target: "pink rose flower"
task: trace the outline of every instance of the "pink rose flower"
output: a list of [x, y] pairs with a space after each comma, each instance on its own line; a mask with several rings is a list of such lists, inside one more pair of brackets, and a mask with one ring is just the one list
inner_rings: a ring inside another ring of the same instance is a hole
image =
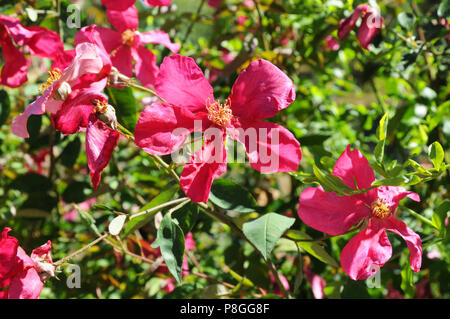
[[[400, 200], [407, 197], [416, 201], [421, 201], [417, 193], [406, 191], [403, 187], [381, 186], [360, 194], [349, 196], [339, 196], [333, 192], [328, 193], [324, 191], [322, 187], [308, 187], [300, 194], [298, 213], [301, 220], [311, 227], [334, 236], [343, 234], [359, 221], [365, 219], [368, 226], [355, 235], [343, 249], [341, 253], [341, 264], [344, 271], [354, 280], [366, 279], [372, 275], [389, 260], [392, 254], [392, 248], [387, 236], [386, 229], [401, 236], [405, 240], [410, 251], [410, 264], [413, 271], [417, 272], [421, 269], [422, 253], [421, 238], [401, 221], [397, 220], [396, 210]], [[335, 165], [332, 174], [342, 179], [345, 184], [351, 188], [360, 190], [370, 188], [375, 178], [374, 173], [367, 160], [357, 149], [351, 151], [350, 144], [339, 158]]]
[[[195, 131], [204, 131], [204, 146], [193, 154], [189, 162], [185, 166], [180, 178], [180, 186], [193, 202], [207, 202], [213, 180], [227, 171], [226, 151], [224, 145], [226, 134], [244, 145], [252, 167], [260, 172], [269, 173], [297, 170], [301, 157], [300, 145], [291, 132], [279, 125], [262, 120], [273, 116], [291, 104], [295, 98], [295, 89], [291, 80], [273, 64], [264, 60], [253, 61], [239, 76], [234, 85], [230, 96], [224, 104], [217, 102], [213, 95], [213, 89], [192, 58], [175, 55], [164, 58], [155, 87], [156, 91], [166, 102], [158, 102], [147, 108], [141, 113], [135, 130], [135, 143], [147, 153], [160, 155], [169, 154], [180, 148], [189, 134]], [[253, 138], [247, 138], [249, 133]]]
[[0, 299], [38, 299], [43, 286], [42, 280], [44, 280], [49, 276], [54, 276], [54, 267], [52, 263], [52, 259], [50, 254], [51, 246], [50, 241], [33, 251], [30, 258], [26, 253], [19, 245], [17, 239], [7, 234], [12, 230], [9, 228], [4, 228], [0, 235]]
[[340, 40], [343, 40], [349, 34], [352, 29], [354, 29], [359, 18], [362, 17], [361, 23], [357, 31], [357, 36], [359, 41], [363, 48], [369, 50], [368, 46], [373, 39], [380, 31], [383, 23], [383, 17], [373, 8], [366, 4], [358, 5], [350, 17], [346, 19], [342, 19], [339, 24], [338, 33]]
[[[136, 0], [101, 0], [101, 4], [105, 6], [107, 9], [112, 10], [123, 11], [127, 9], [131, 6], [135, 4]], [[143, 0], [143, 2], [149, 6], [157, 7], [166, 6], [170, 5], [170, 4], [172, 0]]]
[[178, 52], [180, 48], [180, 44], [171, 42], [167, 33], [157, 30], [142, 33], [137, 30], [139, 24], [138, 13], [135, 6], [131, 6], [123, 11], [111, 10], [107, 10], [107, 14], [108, 20], [117, 31], [94, 25], [83, 27], [76, 35], [74, 42], [77, 44], [83, 42], [90, 42], [95, 44], [100, 47], [104, 48], [106, 52], [112, 53], [111, 58], [112, 64], [124, 75], [131, 78], [133, 74], [133, 60], [136, 62], [134, 68], [136, 76], [144, 86], [153, 86], [159, 69], [156, 63], [156, 58], [152, 51], [144, 47], [145, 44], [155, 43], [156, 44], [162, 44], [174, 53]]

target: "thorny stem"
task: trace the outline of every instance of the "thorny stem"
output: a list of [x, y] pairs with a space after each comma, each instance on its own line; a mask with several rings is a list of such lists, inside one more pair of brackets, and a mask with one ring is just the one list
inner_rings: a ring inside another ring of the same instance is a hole
[[87, 245], [78, 250], [59, 260], [52, 264], [55, 266], [58, 266], [62, 264], [66, 261], [83, 252], [93, 246], [97, 243], [105, 238], [110, 234], [106, 233], [105, 234], [99, 237]]

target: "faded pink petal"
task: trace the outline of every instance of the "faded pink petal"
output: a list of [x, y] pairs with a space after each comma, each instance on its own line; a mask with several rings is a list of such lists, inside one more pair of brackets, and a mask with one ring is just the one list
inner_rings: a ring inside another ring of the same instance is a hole
[[385, 229], [381, 223], [375, 219], [371, 219], [368, 227], [361, 231], [351, 239], [343, 249], [341, 253], [341, 264], [344, 271], [354, 280], [359, 280], [366, 279], [375, 274], [379, 268], [383, 266], [390, 258], [392, 254], [392, 248], [387, 236]]
[[248, 157], [251, 165], [254, 169], [264, 173], [284, 172], [297, 170], [302, 156], [300, 145], [292, 133], [278, 124], [262, 121], [246, 122], [248, 121], [234, 121], [235, 128], [228, 128], [227, 131], [230, 136], [244, 145]]
[[107, 9], [114, 10], [120, 10], [118, 11], [124, 10], [128, 8], [133, 5], [136, 1], [137, 0], [101, 0], [101, 4], [105, 6]]
[[255, 120], [268, 118], [274, 116], [281, 110], [289, 106], [295, 99], [295, 88], [292, 82], [283, 72], [270, 62], [261, 59], [256, 61], [251, 62], [249, 66], [243, 71], [240, 74], [233, 86], [230, 98], [233, 115], [249, 120]]
[[224, 146], [224, 137], [215, 136], [214, 140], [212, 140], [205, 135], [205, 142], [202, 148], [196, 151], [192, 156], [189, 163], [185, 165], [180, 178], [180, 186], [189, 198], [194, 202], [207, 202], [212, 184], [213, 180], [225, 173], [227, 168], [226, 153]]
[[361, 219], [370, 216], [371, 212], [364, 201], [360, 197], [354, 196], [339, 196], [333, 192], [327, 193], [320, 187], [314, 188], [309, 186], [300, 194], [299, 203], [298, 214], [301, 220], [309, 226], [320, 231], [327, 233], [334, 236], [343, 234]]
[[157, 65], [155, 56], [153, 52], [141, 46], [136, 47], [131, 49], [132, 56], [135, 61], [135, 70], [136, 76], [141, 82], [143, 86], [150, 87], [154, 87], [159, 70]]
[[8, 299], [38, 299], [43, 287], [43, 284], [37, 271], [33, 268], [28, 268], [28, 269], [19, 273], [11, 279], [10, 285], [8, 291]]
[[205, 110], [208, 99], [214, 102], [213, 89], [205, 77], [203, 73], [192, 58], [182, 56], [177, 54], [169, 57], [165, 57], [160, 67], [160, 72], [155, 84], [155, 88], [158, 94], [170, 104], [186, 108], [193, 112]]
[[351, 188], [356, 189], [366, 189], [370, 187], [375, 178], [374, 172], [370, 165], [368, 161], [361, 153], [357, 148], [352, 151], [350, 145], [348, 145], [345, 151], [341, 155], [337, 161], [333, 170], [332, 174], [341, 178], [345, 184]]
[[174, 53], [178, 53], [178, 52], [180, 48], [180, 44], [178, 43], [173, 43], [170, 39], [169, 35], [166, 32], [158, 30], [152, 30], [154, 31], [150, 31], [142, 33], [137, 33], [139, 40], [141, 44], [150, 44], [148, 43], [160, 44], [166, 47]]
[[103, 27], [95, 25], [92, 25], [81, 28], [77, 33], [74, 40], [74, 44], [77, 45], [81, 43], [86, 42], [92, 43], [103, 49], [108, 53], [116, 49], [122, 45], [121, 37], [120, 33], [115, 31], [108, 28]]
[[324, 50], [330, 50], [335, 51], [339, 50], [340, 46], [337, 40], [337, 39], [330, 35], [328, 35], [325, 39], [326, 44], [323, 47]]
[[116, 10], [106, 10], [108, 20], [115, 29], [121, 33], [128, 29], [131, 30], [135, 30], [139, 27], [139, 22], [138, 13], [136, 7], [133, 5], [126, 9], [118, 11]]
[[310, 283], [313, 293], [315, 299], [323, 299], [325, 298], [324, 289], [326, 287], [326, 283], [324, 279], [320, 276], [312, 272], [311, 268], [310, 263], [304, 263], [303, 271], [304, 271], [306, 279]]
[[169, 105], [165, 103], [157, 102], [145, 108], [140, 114], [139, 119], [135, 128], [135, 139], [137, 146], [141, 148], [146, 152], [150, 154], [161, 155], [169, 154], [175, 151], [181, 147], [189, 134], [194, 131], [194, 125], [195, 115], [186, 109]]
[[389, 219], [384, 220], [384, 226], [388, 230], [393, 232], [401, 236], [405, 241], [410, 252], [410, 263], [412, 270], [416, 272], [420, 271], [422, 260], [422, 245], [420, 237], [414, 232], [409, 228], [407, 227], [405, 223], [394, 218], [390, 217]]
[[90, 174], [94, 190], [98, 187], [100, 180], [102, 170], [106, 167], [111, 157], [113, 150], [117, 145], [119, 140], [120, 134], [107, 126], [106, 124], [99, 120], [95, 114], [91, 114], [88, 122], [86, 134], [86, 150], [88, 166], [90, 170]]
[[45, 113], [45, 105], [50, 98], [53, 92], [53, 88], [50, 87], [44, 91], [43, 94], [38, 97], [35, 101], [31, 103], [23, 113], [18, 115], [13, 121], [11, 126], [11, 130], [14, 135], [24, 138], [30, 138], [27, 129], [27, 124], [28, 118], [32, 115], [39, 115]]

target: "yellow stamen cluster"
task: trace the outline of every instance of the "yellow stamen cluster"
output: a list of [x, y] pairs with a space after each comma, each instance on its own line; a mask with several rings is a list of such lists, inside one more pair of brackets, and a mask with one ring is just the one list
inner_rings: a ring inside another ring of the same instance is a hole
[[103, 114], [107, 112], [108, 108], [108, 104], [107, 101], [94, 100], [93, 103], [95, 112]]
[[133, 46], [134, 42], [135, 31], [128, 29], [124, 31], [121, 36], [122, 37], [122, 41], [123, 45], [130, 47]]
[[376, 198], [378, 199], [371, 204], [371, 209], [373, 216], [378, 217], [376, 218], [384, 219], [389, 216], [391, 215], [391, 211], [384, 201], [379, 198]]
[[207, 107], [206, 106], [208, 113], [208, 119], [214, 123], [219, 126], [225, 127], [229, 122], [233, 116], [231, 108], [231, 104], [230, 99], [227, 99], [225, 103], [223, 104], [219, 104], [221, 103], [215, 101], [212, 104], [208, 98]]
[[49, 87], [55, 82], [60, 79], [60, 78], [62, 74], [61, 70], [57, 68], [48, 71], [49, 76], [46, 82], [38, 85], [41, 94]]

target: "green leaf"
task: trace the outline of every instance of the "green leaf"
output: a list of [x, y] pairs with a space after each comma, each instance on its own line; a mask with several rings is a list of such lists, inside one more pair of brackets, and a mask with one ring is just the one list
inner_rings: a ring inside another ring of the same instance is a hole
[[160, 248], [162, 256], [169, 270], [179, 284], [182, 278], [181, 276], [185, 242], [184, 235], [182, 229], [175, 223], [171, 217], [171, 214], [166, 214], [162, 220], [157, 232], [157, 239], [152, 243], [152, 248]]
[[108, 229], [110, 234], [113, 235], [118, 235], [122, 229], [126, 220], [128, 216], [126, 215], [119, 215], [113, 219], [109, 225]]
[[438, 229], [441, 234], [439, 234], [443, 237], [445, 237], [446, 228], [445, 224], [445, 220], [447, 216], [448, 212], [450, 212], [450, 200], [444, 200], [434, 212], [434, 213], [432, 217], [432, 224]]
[[314, 164], [313, 166], [313, 170], [315, 175], [324, 189], [325, 189], [325, 191], [329, 192], [333, 191], [340, 195], [344, 195], [346, 191], [347, 192], [353, 192], [354, 190], [346, 185], [340, 178], [330, 173], [324, 171], [319, 168]]
[[262, 254], [266, 260], [267, 260], [278, 239], [294, 224], [295, 220], [296, 219], [287, 217], [274, 213], [269, 213], [262, 216], [257, 219], [243, 224], [243, 231], [246, 236]]
[[[150, 201], [148, 204], [141, 208], [140, 212], [142, 212], [165, 203], [172, 199], [178, 190], [178, 186], [170, 186], [168, 189], [164, 190]], [[151, 213], [141, 215], [135, 218], [130, 219], [128, 223], [124, 232], [124, 236], [127, 236], [128, 234], [150, 222], [154, 216], [158, 212], [149, 212]]]
[[382, 163], [384, 156], [384, 151], [387, 133], [388, 123], [388, 113], [386, 112], [380, 121], [379, 125], [377, 129], [377, 136], [379, 141], [376, 146], [374, 152], [375, 158], [378, 163]]
[[88, 192], [92, 191], [91, 190], [91, 186], [89, 183], [85, 182], [80, 182], [76, 181], [78, 182], [73, 182], [67, 186], [63, 193], [62, 194], [62, 199], [67, 203], [78, 203], [82, 202], [86, 200], [88, 196]]
[[61, 164], [65, 166], [65, 167], [72, 168], [73, 166], [76, 162], [80, 153], [81, 149], [81, 142], [79, 136], [75, 136], [74, 140], [68, 143], [61, 154]]
[[222, 208], [228, 210], [245, 213], [248, 212], [254, 212], [257, 208], [256, 200], [254, 198], [248, 190], [230, 180], [224, 179], [216, 179], [213, 184], [211, 188], [211, 192], [209, 198], [213, 203]]
[[441, 17], [448, 18], [450, 15], [450, 2], [449, 0], [445, 0], [443, 1], [442, 1], [438, 8], [438, 10], [437, 12], [439, 17]]
[[133, 133], [137, 122], [137, 116], [138, 108], [132, 89], [129, 87], [119, 89], [117, 88], [107, 87], [106, 90], [109, 100], [110, 104], [115, 108], [118, 122]]
[[339, 265], [335, 259], [327, 253], [324, 247], [320, 245], [318, 241], [312, 241], [313, 238], [304, 232], [297, 230], [289, 230], [286, 235], [290, 238], [296, 241], [297, 245], [304, 250], [319, 260], [335, 268], [339, 268]]
[[406, 186], [415, 185], [421, 182], [421, 178], [416, 175], [412, 175], [414, 176], [402, 176], [390, 178], [386, 178], [381, 180], [374, 181], [371, 186]]
[[398, 16], [398, 20], [400, 25], [404, 28], [408, 30], [411, 30], [415, 24], [416, 18], [414, 14], [405, 12], [401, 12]]
[[27, 193], [40, 192], [44, 192], [50, 190], [52, 187], [52, 181], [46, 177], [42, 175], [35, 173], [28, 173], [19, 176], [12, 182], [11, 187]]
[[437, 142], [432, 143], [429, 147], [428, 153], [431, 160], [435, 168], [439, 171], [444, 159], [444, 152], [442, 147], [440, 143], [436, 141]]
[[1, 126], [5, 123], [8, 118], [10, 113], [10, 109], [11, 105], [9, 97], [6, 91], [4, 90], [0, 90], [0, 126]]
[[186, 234], [190, 232], [196, 221], [198, 217], [199, 211], [199, 206], [193, 202], [189, 202], [177, 210], [172, 213], [172, 218], [177, 221], [184, 234]]

